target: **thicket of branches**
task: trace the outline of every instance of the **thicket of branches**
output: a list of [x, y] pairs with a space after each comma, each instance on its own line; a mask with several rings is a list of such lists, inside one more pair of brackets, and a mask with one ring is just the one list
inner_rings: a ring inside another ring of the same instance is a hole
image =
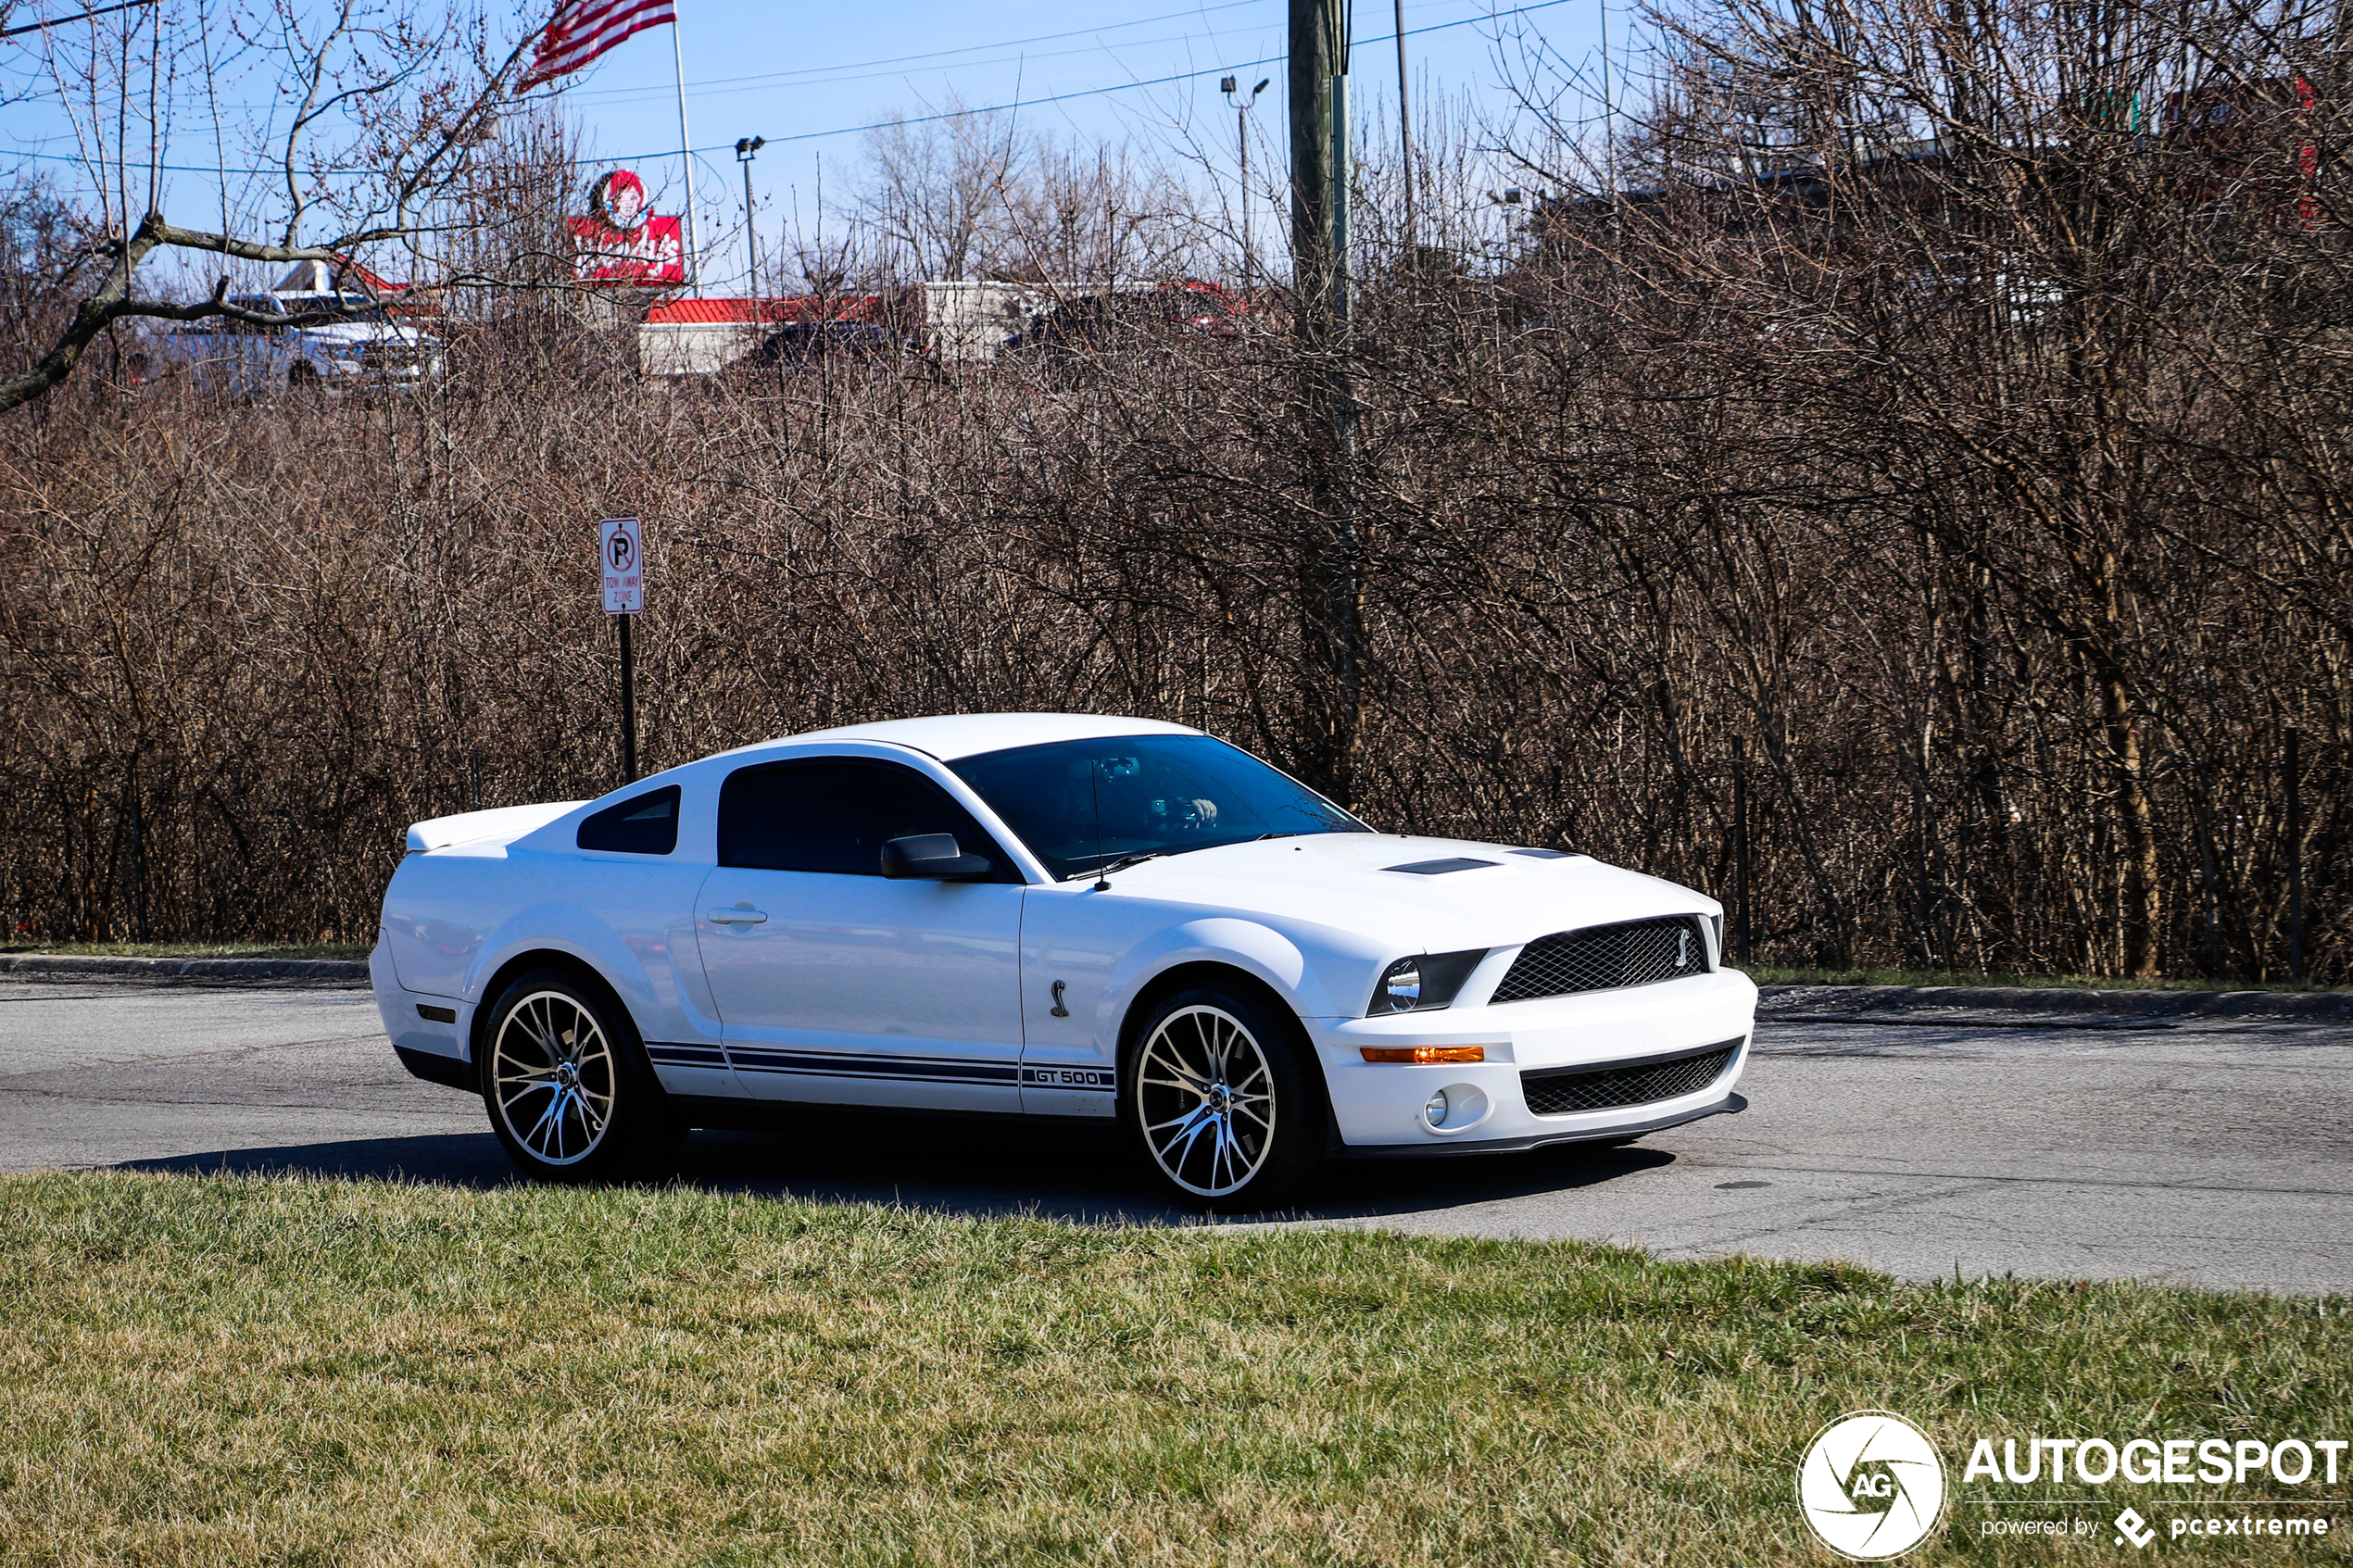
[[[2353, 280], [2347, 273], [2345, 56], [2314, 19], [2215, 6], [1937, 8], [1922, 0], [1716, 1], [1702, 14], [1654, 18], [1667, 65], [1598, 179], [1567, 128], [1524, 118], [1518, 157], [1555, 194], [1498, 255], [1470, 164], [1437, 136], [1417, 171], [1417, 249], [1400, 244], [1394, 169], [1366, 166], [1358, 229], [1362, 678], [1340, 693], [1327, 616], [1329, 527], [1303, 458], [1300, 356], [1278, 323], [1231, 343], [1164, 333], [968, 369], [844, 357], [702, 381], [638, 380], [624, 340], [537, 290], [449, 317], [450, 375], [420, 392], [223, 405], [172, 383], [129, 392], [91, 377], [10, 418], [0, 661], [15, 720], [0, 736], [0, 909], [21, 936], [367, 937], [406, 822], [479, 805], [585, 797], [618, 784], [612, 629], [594, 605], [594, 520], [648, 519], [651, 593], [640, 631], [643, 744], [657, 767], [763, 736], [862, 719], [975, 709], [1104, 709], [1194, 722], [1352, 793], [1378, 826], [1573, 847], [1730, 895], [1736, 757], [1744, 767], [1758, 961], [2278, 977], [2292, 857], [2303, 870], [2315, 978], [2353, 981], [2353, 823], [2347, 819]], [[886, 159], [874, 221], [968, 201], [910, 172], [960, 167], [948, 145]], [[1120, 235], [1136, 189], [1106, 160], [1061, 171]], [[1218, 230], [1155, 196], [1158, 255], [1217, 252]], [[964, 225], [1005, 255], [1075, 255], [1030, 237], [1015, 203]], [[2301, 843], [2290, 843], [2279, 763], [2295, 725], [2307, 769]]]

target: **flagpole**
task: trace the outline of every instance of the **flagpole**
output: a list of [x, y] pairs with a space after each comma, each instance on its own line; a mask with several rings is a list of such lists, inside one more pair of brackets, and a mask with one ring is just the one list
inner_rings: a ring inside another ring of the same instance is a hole
[[691, 146], [684, 81], [683, 48], [680, 37], [680, 25], [674, 6], [672, 24], [685, 182], [686, 245], [685, 268], [689, 287], [696, 295], [699, 296], [698, 233], [695, 209]]

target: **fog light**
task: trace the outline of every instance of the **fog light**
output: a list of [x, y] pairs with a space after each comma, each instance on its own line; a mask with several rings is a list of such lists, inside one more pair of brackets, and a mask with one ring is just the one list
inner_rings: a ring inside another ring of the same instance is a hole
[[1448, 1095], [1441, 1089], [1433, 1095], [1425, 1107], [1425, 1116], [1429, 1124], [1434, 1127], [1444, 1125], [1448, 1113]]

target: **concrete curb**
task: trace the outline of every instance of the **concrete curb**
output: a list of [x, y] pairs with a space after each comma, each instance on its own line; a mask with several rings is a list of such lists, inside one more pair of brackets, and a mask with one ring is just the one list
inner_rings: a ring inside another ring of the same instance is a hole
[[239, 985], [272, 985], [366, 986], [370, 982], [368, 964], [363, 960], [203, 958], [183, 959], [85, 955], [0, 954], [0, 977], [47, 980], [133, 980]]
[[1867, 986], [1780, 985], [1760, 986], [1759, 1015], [1766, 1018], [1796, 1014], [1818, 1018], [1931, 1011], [1997, 1011], [2014, 1013], [2089, 1015], [2123, 1020], [2268, 1018], [2320, 1022], [2353, 1020], [2353, 992], [2095, 990], [2067, 987]]

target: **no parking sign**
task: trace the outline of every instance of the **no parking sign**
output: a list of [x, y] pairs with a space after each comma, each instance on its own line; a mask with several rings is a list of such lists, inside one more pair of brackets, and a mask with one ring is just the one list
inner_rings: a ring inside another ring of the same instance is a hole
[[606, 519], [600, 523], [600, 553], [604, 610], [612, 616], [641, 613], [644, 607], [641, 524], [637, 518]]

